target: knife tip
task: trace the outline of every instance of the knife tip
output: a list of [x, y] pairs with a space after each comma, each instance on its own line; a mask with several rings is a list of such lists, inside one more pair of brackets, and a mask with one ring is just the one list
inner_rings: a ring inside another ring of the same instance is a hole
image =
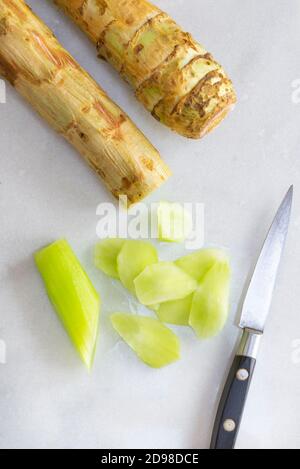
[[291, 203], [293, 198], [294, 192], [294, 185], [292, 184], [289, 189], [287, 195], [287, 197], [290, 201]]

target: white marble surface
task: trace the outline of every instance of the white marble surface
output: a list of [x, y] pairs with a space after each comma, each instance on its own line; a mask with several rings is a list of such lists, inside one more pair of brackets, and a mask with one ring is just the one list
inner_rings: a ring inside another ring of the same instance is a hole
[[[135, 100], [131, 91], [110, 67], [96, 59], [93, 47], [75, 27], [56, 10], [51, 1], [29, 0], [30, 4], [54, 30], [60, 40], [130, 115], [159, 149], [174, 172], [173, 178], [149, 200], [166, 199], [205, 203], [206, 243], [228, 246], [232, 255], [234, 274], [230, 320], [224, 333], [217, 339], [207, 342], [198, 342], [190, 331], [178, 330], [182, 343], [182, 361], [161, 371], [154, 371], [142, 365], [125, 345], [116, 338], [108, 322], [108, 312], [132, 307], [122, 288], [114, 285], [96, 272], [91, 262], [91, 248], [96, 239], [96, 205], [111, 198], [72, 149], [51, 131], [11, 89], [7, 87], [7, 104], [0, 104], [0, 230], [1, 250], [0, 277], [0, 338], [7, 348], [7, 364], [0, 364], [0, 448], [21, 448], [204, 448], [208, 447], [218, 394], [239, 332], [235, 327], [237, 306], [245, 280], [254, 261], [268, 226], [283, 195], [291, 183], [295, 184], [295, 203], [289, 238], [272, 309], [238, 442], [238, 448], [300, 448], [300, 298], [299, 294], [300, 184], [300, 94], [294, 86], [300, 87], [300, 0], [156, 0], [165, 9], [214, 53], [233, 79], [239, 95], [239, 104], [229, 118], [213, 133], [202, 141], [187, 141], [158, 124]], [[33, 263], [32, 254], [37, 248], [62, 236], [68, 238], [102, 295], [104, 304], [100, 342], [93, 372], [89, 376], [75, 354], [48, 301]], [[173, 256], [172, 248], [163, 248], [164, 257]]]

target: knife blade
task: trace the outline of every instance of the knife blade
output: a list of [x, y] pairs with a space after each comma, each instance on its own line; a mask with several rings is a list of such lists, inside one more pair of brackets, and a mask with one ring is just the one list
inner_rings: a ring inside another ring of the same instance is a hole
[[291, 186], [277, 212], [262, 248], [243, 303], [239, 327], [244, 331], [239, 347], [228, 376], [219, 405], [215, 421], [210, 449], [234, 449], [256, 363], [261, 338], [264, 332], [266, 322], [270, 309], [280, 264], [286, 241], [290, 221], [293, 197], [293, 186]]
[[262, 249], [251, 280], [244, 302], [241, 315], [240, 326], [243, 329], [247, 328], [258, 332], [263, 333], [265, 325], [270, 308], [277, 275], [284, 248], [289, 226], [293, 196], [293, 186], [291, 186], [282, 203], [278, 211], [272, 224]]

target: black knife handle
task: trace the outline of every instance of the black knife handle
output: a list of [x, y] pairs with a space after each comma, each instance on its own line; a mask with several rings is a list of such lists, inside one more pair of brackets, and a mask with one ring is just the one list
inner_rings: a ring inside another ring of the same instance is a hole
[[223, 392], [219, 406], [213, 432], [211, 444], [211, 449], [234, 449], [245, 406], [246, 400], [255, 368], [256, 362], [255, 358], [244, 356], [236, 356], [233, 363]]

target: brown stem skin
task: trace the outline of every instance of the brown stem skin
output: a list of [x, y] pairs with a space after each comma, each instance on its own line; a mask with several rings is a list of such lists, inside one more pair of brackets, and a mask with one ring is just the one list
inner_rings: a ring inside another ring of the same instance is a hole
[[43, 22], [37, 18], [23, 0], [0, 0], [0, 74], [10, 82], [15, 88], [52, 127], [74, 146], [105, 183], [114, 196], [127, 195], [129, 205], [139, 201], [161, 185], [168, 177], [170, 173], [157, 151], [123, 111], [118, 107], [60, 44]]
[[97, 47], [99, 56], [113, 65], [120, 74], [134, 89], [137, 98], [156, 119], [181, 135], [191, 138], [201, 138], [217, 126], [225, 117], [233, 107], [236, 101], [236, 95], [231, 81], [227, 76], [224, 70], [214, 59], [190, 34], [183, 31], [168, 15], [146, 0], [54, 0], [80, 27]]

